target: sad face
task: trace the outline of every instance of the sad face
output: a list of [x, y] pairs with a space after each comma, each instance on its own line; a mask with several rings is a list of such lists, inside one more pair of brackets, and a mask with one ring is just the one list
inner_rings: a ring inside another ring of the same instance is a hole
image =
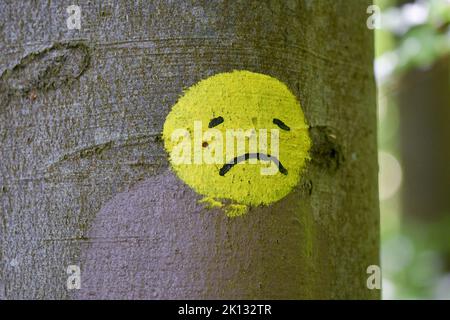
[[311, 143], [305, 118], [300, 105], [296, 98], [282, 82], [269, 76], [247, 71], [236, 71], [228, 73], [221, 73], [201, 81], [187, 90], [174, 106], [166, 119], [163, 130], [163, 136], [165, 147], [169, 154], [172, 167], [178, 177], [198, 193], [216, 201], [248, 206], [268, 205], [285, 197], [298, 183], [307, 158]]

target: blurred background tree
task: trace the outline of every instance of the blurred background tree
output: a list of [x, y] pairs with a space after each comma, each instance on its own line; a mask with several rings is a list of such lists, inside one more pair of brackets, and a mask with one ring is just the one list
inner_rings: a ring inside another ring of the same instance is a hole
[[383, 297], [387, 299], [450, 299], [450, 110], [450, 0], [401, 1], [397, 0], [378, 0], [374, 2], [382, 9], [381, 28], [376, 31], [376, 56], [375, 69], [379, 91], [379, 150], [380, 172], [380, 196], [382, 237]]

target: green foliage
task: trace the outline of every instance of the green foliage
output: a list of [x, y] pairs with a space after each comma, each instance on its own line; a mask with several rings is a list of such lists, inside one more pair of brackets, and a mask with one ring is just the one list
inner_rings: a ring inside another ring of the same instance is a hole
[[440, 58], [450, 53], [450, 3], [446, 0], [440, 0], [418, 1], [398, 7], [387, 7], [388, 3], [392, 4], [393, 1], [380, 1], [380, 7], [384, 8], [381, 21], [381, 29], [376, 32], [377, 58], [389, 52], [395, 63], [394, 72], [403, 71], [417, 67], [424, 68], [428, 67]]
[[450, 299], [450, 292], [445, 287], [450, 279], [446, 274], [450, 267], [450, 234], [448, 231], [450, 227], [450, 217], [446, 216], [438, 220], [425, 223], [422, 221], [413, 221], [405, 222], [399, 232], [392, 232], [384, 236], [383, 243], [382, 253], [383, 267], [386, 287], [387, 294], [384, 296], [388, 298], [409, 299], [421, 298], [426, 299]]
[[[396, 98], [396, 94], [401, 77], [396, 76], [412, 69], [428, 68], [441, 58], [450, 54], [450, 2], [446, 0], [438, 0], [418, 1], [395, 7], [396, 0], [378, 0], [374, 2], [382, 8], [381, 29], [376, 30], [376, 71], [379, 88], [379, 148], [397, 157], [399, 140], [398, 129], [400, 120]], [[439, 220], [423, 222], [411, 221], [401, 211], [399, 190], [394, 196], [381, 202], [382, 242], [383, 292], [384, 298], [416, 299], [421, 298], [430, 299], [439, 298], [450, 299], [450, 229], [450, 211]]]

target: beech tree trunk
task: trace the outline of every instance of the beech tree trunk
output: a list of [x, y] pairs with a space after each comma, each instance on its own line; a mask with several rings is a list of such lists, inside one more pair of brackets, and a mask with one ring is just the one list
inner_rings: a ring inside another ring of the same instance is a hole
[[[135, 298], [139, 299], [220, 298], [226, 299], [379, 298], [379, 290], [369, 290], [366, 285], [368, 265], [379, 265], [379, 219], [377, 189], [377, 164], [375, 88], [372, 69], [373, 33], [366, 26], [368, 1], [281, 1], [139, 1], [76, 1], [81, 9], [81, 29], [68, 30], [66, 9], [72, 1], [0, 1], [0, 299]], [[161, 138], [162, 127], [166, 116], [184, 89], [211, 75], [232, 70], [247, 70], [270, 75], [285, 83], [300, 101], [308, 123], [313, 144], [310, 160], [298, 186], [290, 195], [269, 207], [252, 208], [243, 217], [229, 218], [219, 209], [211, 210], [196, 202], [201, 198], [171, 172]], [[78, 265], [81, 269], [81, 290], [67, 290], [68, 265]]]

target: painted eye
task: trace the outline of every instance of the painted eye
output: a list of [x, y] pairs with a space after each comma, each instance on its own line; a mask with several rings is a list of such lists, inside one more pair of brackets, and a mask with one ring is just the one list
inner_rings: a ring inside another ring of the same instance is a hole
[[208, 127], [208, 128], [212, 128], [219, 125], [220, 124], [224, 122], [224, 121], [223, 117], [219, 116], [219, 117], [214, 118], [210, 120]]
[[290, 127], [286, 125], [283, 121], [280, 120], [275, 118], [274, 120], [273, 118], [273, 123], [277, 125], [280, 129], [287, 131], [290, 131]]

